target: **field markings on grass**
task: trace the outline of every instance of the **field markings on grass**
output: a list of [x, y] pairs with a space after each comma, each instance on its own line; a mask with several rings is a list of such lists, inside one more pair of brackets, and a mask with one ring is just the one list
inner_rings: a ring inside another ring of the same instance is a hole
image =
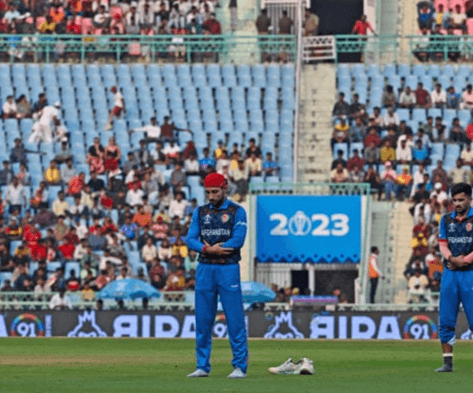
[[29, 365], [33, 366], [50, 365], [63, 365], [70, 364], [90, 366], [96, 364], [110, 365], [115, 364], [133, 364], [135, 365], [158, 364], [162, 363], [162, 360], [153, 357], [131, 356], [94, 356], [86, 355], [82, 356], [78, 355], [73, 356], [55, 355], [49, 355], [45, 356], [39, 355], [4, 355], [0, 357], [0, 365]]

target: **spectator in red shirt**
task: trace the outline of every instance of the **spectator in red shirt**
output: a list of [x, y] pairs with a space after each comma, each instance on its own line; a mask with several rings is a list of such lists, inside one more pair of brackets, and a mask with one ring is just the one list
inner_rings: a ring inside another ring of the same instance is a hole
[[75, 249], [75, 244], [71, 243], [66, 239], [64, 239], [62, 244], [59, 248], [64, 260], [69, 261], [75, 260], [74, 259], [74, 257], [73, 257]]
[[33, 253], [37, 247], [38, 243], [38, 242], [41, 238], [41, 234], [39, 230], [34, 226], [31, 226], [28, 231], [24, 234], [24, 239], [28, 244], [31, 254], [33, 254]]
[[78, 245], [80, 241], [79, 237], [78, 237], [76, 228], [72, 226], [71, 225], [70, 231], [65, 235], [64, 239], [71, 243], [75, 245]]
[[31, 251], [31, 259], [34, 261], [43, 261], [47, 260], [47, 257], [48, 249], [44, 243], [43, 239], [39, 239], [37, 245]]
[[352, 31], [352, 34], [363, 35], [367, 35], [368, 28], [374, 34], [376, 34], [370, 23], [367, 21], [367, 17], [366, 15], [362, 15], [360, 19], [361, 20], [356, 21]]
[[89, 233], [92, 235], [101, 235], [102, 231], [102, 227], [100, 224], [100, 218], [96, 217], [95, 216], [93, 220], [93, 224], [89, 229]]
[[111, 210], [113, 207], [114, 202], [112, 197], [109, 196], [105, 190], [102, 190], [100, 197], [100, 202], [103, 207], [108, 210]]
[[217, 35], [221, 34], [221, 26], [220, 22], [216, 19], [216, 15], [215, 13], [211, 13], [210, 18], [206, 20], [203, 24], [203, 28], [204, 26], [210, 33], [211, 34]]
[[110, 217], [105, 217], [104, 220], [104, 224], [101, 229], [101, 233], [104, 234], [108, 233], [109, 231], [116, 232], [118, 231], [118, 229]]
[[348, 160], [347, 164], [347, 168], [350, 172], [354, 167], [356, 167], [361, 171], [363, 170], [364, 162], [364, 161], [359, 155], [358, 149], [354, 149], [353, 152], [353, 157]]
[[367, 147], [371, 145], [371, 143], [374, 143], [375, 147], [379, 147], [381, 142], [381, 140], [377, 132], [375, 127], [373, 127], [369, 129], [368, 134], [365, 139], [364, 143], [365, 147]]
[[66, 33], [69, 34], [73, 34], [78, 35], [82, 34], [82, 28], [80, 23], [78, 23], [78, 17], [70, 16], [69, 19], [68, 24], [66, 28]]
[[77, 176], [75, 176], [71, 178], [68, 185], [67, 194], [70, 195], [80, 195], [80, 194], [83, 189], [85, 185], [85, 174], [86, 173], [82, 172]]
[[423, 84], [419, 81], [416, 91], [415, 89], [416, 101], [416, 106], [423, 108], [430, 108], [431, 106], [431, 101], [429, 92], [423, 88]]

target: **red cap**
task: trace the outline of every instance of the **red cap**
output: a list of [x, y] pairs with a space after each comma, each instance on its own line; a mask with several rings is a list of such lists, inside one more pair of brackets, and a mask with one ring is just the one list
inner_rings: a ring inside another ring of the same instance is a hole
[[218, 173], [212, 173], [208, 175], [207, 175], [204, 181], [204, 187], [225, 188], [227, 184], [226, 180], [224, 176]]

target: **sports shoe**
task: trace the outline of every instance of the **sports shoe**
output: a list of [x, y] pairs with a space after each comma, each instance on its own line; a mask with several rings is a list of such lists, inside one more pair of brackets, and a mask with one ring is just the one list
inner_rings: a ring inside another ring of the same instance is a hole
[[299, 374], [302, 363], [301, 361], [294, 363], [291, 358], [287, 359], [284, 363], [277, 367], [272, 367], [268, 369], [269, 372], [275, 374], [281, 374], [285, 375], [294, 374]]
[[[299, 374], [302, 375], [313, 375], [314, 373], [314, 369], [313, 362], [311, 359], [307, 358], [302, 358], [300, 362], [303, 362], [302, 363], [300, 367]], [[297, 363], [298, 365], [299, 363], [299, 362]]]
[[228, 375], [228, 378], [231, 379], [243, 379], [247, 377], [246, 373], [245, 373], [239, 368], [235, 368], [232, 373]]
[[453, 372], [453, 368], [450, 366], [445, 364], [441, 367], [436, 369], [435, 371], [438, 372]]
[[202, 377], [209, 377], [209, 373], [208, 373], [201, 369], [197, 369], [192, 373], [187, 375], [187, 377], [191, 378]]

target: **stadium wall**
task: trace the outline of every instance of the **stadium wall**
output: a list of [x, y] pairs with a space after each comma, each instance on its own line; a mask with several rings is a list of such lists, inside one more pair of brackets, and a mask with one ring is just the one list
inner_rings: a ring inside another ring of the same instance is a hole
[[[395, 340], [410, 339], [421, 340], [438, 339], [437, 312], [320, 312], [287, 311], [271, 312], [253, 311], [247, 313], [245, 319], [249, 337], [271, 339], [352, 339]], [[157, 313], [142, 311], [82, 311], [39, 311], [32, 313], [18, 311], [0, 314], [0, 337], [16, 336], [33, 337], [53, 337], [57, 336], [76, 337], [123, 337], [146, 338], [195, 338], [195, 314], [185, 312]], [[213, 331], [214, 337], [223, 338], [227, 337], [227, 329], [225, 317], [222, 313], [217, 315]], [[471, 334], [463, 312], [457, 324], [457, 339], [470, 340]]]

